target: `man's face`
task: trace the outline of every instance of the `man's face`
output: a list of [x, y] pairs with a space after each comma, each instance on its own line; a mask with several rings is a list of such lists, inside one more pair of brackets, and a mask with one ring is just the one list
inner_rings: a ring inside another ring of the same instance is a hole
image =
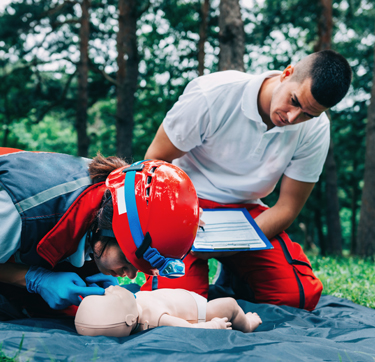
[[138, 270], [128, 261], [118, 245], [108, 245], [104, 250], [102, 254], [99, 258], [95, 255], [100, 255], [102, 246], [99, 240], [94, 247], [94, 259], [98, 268], [100, 272], [106, 275], [111, 275], [117, 277], [123, 277], [128, 276], [131, 280], [135, 278]]
[[317, 102], [311, 94], [311, 78], [305, 79], [302, 83], [294, 81], [289, 74], [285, 75], [285, 70], [280, 79], [280, 83], [275, 88], [272, 94], [270, 109], [270, 119], [274, 126], [281, 127], [301, 123], [309, 120], [320, 115], [320, 114], [328, 109]]

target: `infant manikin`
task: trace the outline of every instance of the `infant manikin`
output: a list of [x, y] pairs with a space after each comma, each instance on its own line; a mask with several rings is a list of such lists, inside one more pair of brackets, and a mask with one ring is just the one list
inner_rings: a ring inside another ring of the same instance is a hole
[[101, 335], [106, 336], [123, 337], [143, 330], [160, 326], [172, 326], [196, 328], [219, 329], [235, 329], [245, 332], [253, 332], [262, 322], [260, 318], [256, 313], [250, 313], [245, 314], [233, 298], [218, 298], [207, 303], [206, 299], [194, 293], [181, 289], [162, 289], [140, 292], [134, 294], [119, 286], [109, 286], [103, 296], [93, 295], [83, 299], [78, 309], [75, 319], [75, 324], [78, 334], [93, 336]]

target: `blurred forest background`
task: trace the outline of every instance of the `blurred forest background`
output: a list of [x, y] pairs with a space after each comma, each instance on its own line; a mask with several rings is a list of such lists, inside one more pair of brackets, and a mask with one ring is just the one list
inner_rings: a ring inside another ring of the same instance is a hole
[[[328, 255], [352, 254], [372, 258], [375, 253], [375, 135], [375, 89], [374, 85], [375, 4], [372, 0], [67, 0], [1, 0], [0, 13], [0, 145], [30, 150], [61, 152], [92, 158], [99, 151], [106, 156], [117, 154], [130, 161], [142, 159], [166, 113], [178, 99], [188, 82], [200, 75], [227, 69], [233, 69], [258, 74], [267, 70], [280, 70], [315, 51], [332, 48], [347, 58], [353, 70], [353, 82], [348, 96], [330, 112], [332, 139], [330, 150], [323, 173], [304, 209], [288, 231], [294, 240], [303, 244], [305, 249]], [[277, 192], [263, 200], [270, 206], [277, 200]]]

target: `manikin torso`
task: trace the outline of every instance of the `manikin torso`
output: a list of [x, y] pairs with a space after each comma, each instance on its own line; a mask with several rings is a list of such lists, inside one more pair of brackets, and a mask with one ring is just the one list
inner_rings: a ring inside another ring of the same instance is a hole
[[188, 291], [180, 289], [159, 289], [151, 292], [143, 291], [136, 293], [136, 299], [138, 306], [139, 314], [137, 332], [150, 328], [153, 328], [159, 326], [159, 322], [162, 315], [167, 314], [183, 319], [191, 323], [198, 323], [198, 310], [196, 302], [193, 296]]

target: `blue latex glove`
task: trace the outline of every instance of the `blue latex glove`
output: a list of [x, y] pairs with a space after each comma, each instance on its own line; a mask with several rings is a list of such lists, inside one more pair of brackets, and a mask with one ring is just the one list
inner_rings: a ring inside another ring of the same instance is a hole
[[97, 287], [88, 287], [84, 281], [75, 273], [69, 272], [55, 272], [47, 270], [41, 267], [31, 266], [25, 276], [27, 290], [31, 293], [37, 293], [41, 295], [43, 299], [47, 302], [52, 309], [63, 309], [71, 305], [79, 305], [81, 301], [80, 296], [85, 297], [89, 295], [103, 295], [105, 291], [103, 288]]
[[118, 279], [116, 277], [109, 275], [104, 275], [103, 273], [100, 273], [90, 276], [85, 279], [89, 286], [99, 286], [103, 288], [106, 288], [113, 285], [119, 285]]

